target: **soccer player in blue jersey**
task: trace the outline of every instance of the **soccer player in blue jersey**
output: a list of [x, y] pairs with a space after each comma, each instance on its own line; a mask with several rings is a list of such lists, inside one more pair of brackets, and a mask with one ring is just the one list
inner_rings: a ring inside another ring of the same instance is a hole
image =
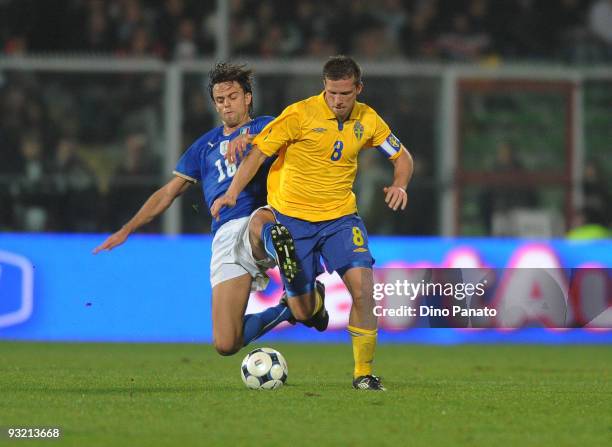
[[[251, 290], [263, 290], [269, 281], [264, 271], [277, 263], [284, 277], [290, 281], [297, 269], [292, 238], [284, 226], [275, 223], [273, 214], [268, 210], [258, 208], [266, 203], [266, 184], [267, 170], [273, 160], [271, 157], [262, 171], [245, 188], [237, 198], [236, 206], [222, 211], [218, 219], [212, 222], [213, 239], [210, 272], [212, 291], [213, 340], [216, 350], [223, 355], [231, 355], [282, 322], [294, 318], [285, 304], [274, 306], [260, 313], [244, 315]], [[241, 135], [257, 135], [274, 117], [264, 116], [252, 118], [252, 71], [242, 66], [220, 63], [210, 73], [209, 91], [217, 112], [223, 124], [204, 134], [191, 145], [180, 159], [169, 182], [151, 195], [134, 217], [93, 251], [94, 255], [103, 250], [110, 250], [124, 242], [132, 232], [164, 212], [190, 185], [200, 183], [209, 208], [215, 199], [225, 193], [237, 169], [237, 163], [230, 163], [224, 158], [229, 141]]]

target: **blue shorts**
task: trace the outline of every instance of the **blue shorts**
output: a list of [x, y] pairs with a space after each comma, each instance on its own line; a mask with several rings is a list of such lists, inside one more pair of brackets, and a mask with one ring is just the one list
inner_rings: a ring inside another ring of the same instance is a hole
[[368, 246], [368, 236], [362, 219], [356, 214], [347, 215], [337, 219], [318, 222], [311, 222], [287, 216], [273, 209], [277, 220], [289, 230], [294, 240], [299, 266], [299, 272], [290, 285], [283, 279], [288, 296], [302, 295], [312, 290], [317, 276], [324, 272], [321, 262], [322, 257], [329, 274], [336, 270], [341, 277], [349, 269], [355, 267], [373, 268], [374, 260]]

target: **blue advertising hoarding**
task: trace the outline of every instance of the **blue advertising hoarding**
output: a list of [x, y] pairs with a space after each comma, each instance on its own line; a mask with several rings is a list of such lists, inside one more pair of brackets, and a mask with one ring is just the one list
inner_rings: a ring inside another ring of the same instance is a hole
[[[210, 287], [209, 280], [210, 236], [132, 236], [126, 244], [111, 252], [92, 255], [90, 251], [104, 239], [101, 235], [1, 234], [0, 239], [0, 339], [23, 340], [90, 341], [211, 342]], [[530, 241], [507, 239], [464, 239], [371, 237], [371, 245], [378, 267], [568, 267], [612, 267], [612, 241], [588, 242], [546, 241]], [[394, 330], [382, 321], [380, 342], [446, 343], [475, 342], [612, 343], [612, 331], [589, 329], [556, 330], [535, 328], [514, 330], [428, 329]], [[276, 340], [336, 342], [348, 340], [345, 330], [351, 300], [338, 276], [325, 274], [322, 278], [328, 289], [327, 304], [331, 314], [330, 329], [322, 334], [301, 327], [281, 326], [266, 337]], [[277, 272], [271, 272], [271, 286], [263, 293], [253, 294], [248, 311], [257, 311], [278, 301], [282, 288]]]

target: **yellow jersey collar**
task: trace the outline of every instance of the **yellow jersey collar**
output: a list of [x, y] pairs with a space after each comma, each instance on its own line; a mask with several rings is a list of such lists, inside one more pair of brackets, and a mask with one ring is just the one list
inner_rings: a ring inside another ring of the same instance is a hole
[[[320, 95], [318, 95], [317, 99], [321, 108], [324, 112], [326, 119], [332, 119], [336, 120], [337, 119], [335, 115], [326, 102], [324, 96], [326, 91], [322, 91]], [[353, 120], [357, 120], [359, 116], [359, 105], [360, 103], [356, 101], [349, 117], [345, 122]]]

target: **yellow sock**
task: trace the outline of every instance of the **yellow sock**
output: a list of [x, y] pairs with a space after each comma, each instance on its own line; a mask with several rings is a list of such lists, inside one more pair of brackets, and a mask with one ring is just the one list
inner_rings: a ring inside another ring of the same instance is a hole
[[352, 338], [353, 352], [355, 365], [354, 374], [354, 378], [361, 376], [372, 374], [372, 364], [376, 345], [377, 335], [377, 329], [371, 329], [373, 330], [359, 328], [349, 325], [348, 330]]

